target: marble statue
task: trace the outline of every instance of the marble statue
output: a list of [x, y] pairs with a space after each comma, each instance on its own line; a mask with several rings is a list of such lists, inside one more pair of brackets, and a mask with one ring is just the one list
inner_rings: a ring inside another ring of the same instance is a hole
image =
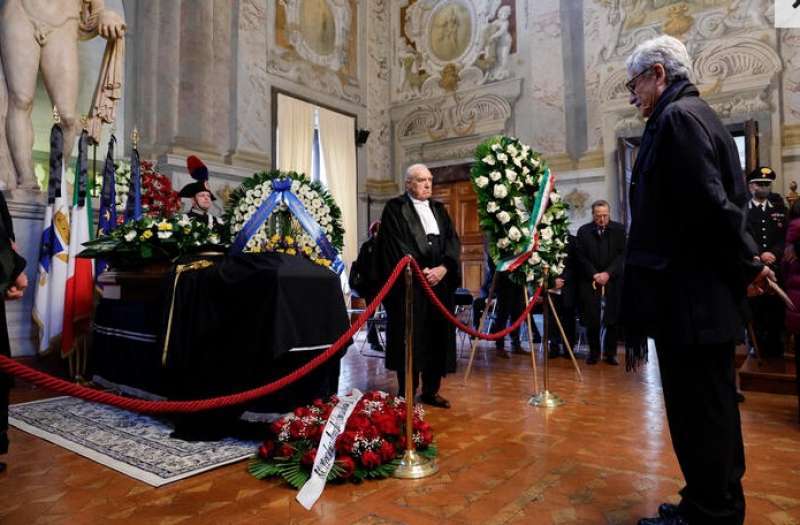
[[[5, 178], [6, 187], [20, 186], [26, 189], [36, 189], [32, 157], [34, 136], [31, 118], [38, 74], [40, 68], [46, 91], [60, 116], [64, 136], [66, 154], [70, 151], [80, 124], [77, 112], [79, 88], [79, 68], [78, 41], [99, 35], [110, 42], [122, 41], [126, 27], [120, 15], [105, 8], [104, 0], [0, 0], [0, 93], [0, 126], [0, 151], [0, 177]], [[94, 104], [100, 104], [101, 108], [94, 107], [89, 118], [113, 119], [113, 109], [109, 110], [108, 98], [120, 97], [122, 67], [120, 56], [107, 48], [104, 58], [105, 74], [101, 73], [101, 82], [95, 95]], [[2, 165], [6, 153], [6, 165]]]
[[512, 45], [512, 37], [509, 31], [509, 18], [511, 14], [511, 8], [508, 6], [501, 6], [497, 12], [497, 16], [488, 26], [485, 33], [484, 55], [486, 59], [493, 61], [493, 65], [487, 75], [488, 80], [501, 80], [507, 78], [509, 74], [507, 62]]

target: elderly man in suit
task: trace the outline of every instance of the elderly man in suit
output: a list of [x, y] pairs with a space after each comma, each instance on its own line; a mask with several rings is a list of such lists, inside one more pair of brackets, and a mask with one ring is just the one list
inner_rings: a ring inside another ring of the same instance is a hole
[[[622, 265], [625, 247], [625, 231], [622, 224], [610, 220], [610, 206], [606, 200], [598, 200], [592, 204], [592, 222], [581, 226], [577, 232], [575, 250], [576, 280], [581, 318], [586, 327], [590, 351], [589, 356], [585, 362], [589, 365], [596, 364], [602, 353], [606, 363], [617, 366], [617, 322], [621, 285]], [[601, 327], [605, 328], [604, 335], [601, 341]]]
[[[455, 289], [460, 285], [460, 241], [444, 205], [432, 199], [432, 175], [424, 164], [415, 164], [406, 169], [406, 193], [388, 201], [382, 214], [378, 253], [386, 276], [403, 256], [411, 255], [423, 269], [426, 281], [445, 305], [452, 311]], [[442, 376], [455, 371], [456, 363], [455, 330], [425, 295], [421, 285], [415, 281], [413, 288], [413, 334], [414, 392], [418, 387], [420, 373], [422, 377], [421, 402], [437, 407], [450, 408], [450, 403], [439, 394]], [[404, 393], [405, 375], [404, 371], [405, 299], [404, 287], [401, 280], [394, 287], [384, 302], [387, 312], [387, 334], [386, 367], [397, 372], [400, 395]]]
[[[647, 121], [630, 183], [631, 220], [625, 262], [622, 318], [631, 357], [642, 356], [648, 336], [655, 340], [667, 418], [674, 449], [686, 482], [679, 505], [662, 504], [658, 517], [640, 520], [639, 525], [727, 524], [740, 525], [744, 522], [745, 504], [741, 481], [745, 470], [743, 442], [735, 386], [734, 345], [741, 332], [741, 310], [749, 283], [760, 288], [774, 275], [759, 259], [756, 244], [745, 228], [744, 206], [747, 196], [737, 148], [729, 132], [691, 82], [692, 62], [684, 45], [674, 37], [662, 36], [641, 43], [626, 61], [630, 101]], [[692, 213], [675, 212], [677, 206]]]

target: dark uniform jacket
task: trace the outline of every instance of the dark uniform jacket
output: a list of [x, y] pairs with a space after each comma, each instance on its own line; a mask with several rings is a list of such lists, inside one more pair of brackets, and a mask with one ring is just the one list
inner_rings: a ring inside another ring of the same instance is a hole
[[593, 274], [604, 272], [609, 273], [610, 278], [605, 287], [606, 303], [603, 320], [606, 325], [616, 325], [618, 316], [625, 245], [625, 230], [623, 225], [611, 220], [602, 235], [598, 234], [598, 226], [593, 222], [581, 226], [577, 233], [573, 252], [575, 256], [571, 269], [577, 289], [578, 301], [584, 321], [591, 316], [599, 316], [600, 291], [593, 288]]
[[764, 266], [752, 260], [758, 249], [745, 227], [744, 203], [748, 197], [736, 146], [733, 139], [713, 110], [700, 98], [697, 87], [685, 80], [672, 83], [660, 97], [647, 123], [631, 179], [630, 194], [631, 219], [625, 264], [623, 303], [623, 323], [653, 335], [659, 329], [670, 329], [681, 344], [715, 344], [733, 341], [740, 333], [741, 309], [747, 285]]
[[784, 206], [779, 206], [767, 199], [763, 204], [765, 208], [757, 205], [752, 199], [747, 205], [747, 219], [748, 231], [756, 242], [759, 254], [767, 251], [776, 256], [776, 262], [772, 267], [779, 268], [783, 253], [786, 230], [786, 210]]
[[[425, 262], [430, 255], [428, 240], [421, 221], [409, 197], [404, 194], [388, 201], [383, 209], [380, 234], [378, 238], [383, 283], [400, 259], [407, 254], [415, 258], [422, 268], [429, 265]], [[414, 276], [413, 296], [414, 332], [414, 361], [416, 370], [421, 370], [425, 367], [442, 375], [456, 371], [455, 329], [439, 312], [424, 292]], [[460, 241], [444, 205], [431, 199], [430, 205], [440, 231], [442, 250], [442, 263], [448, 269], [445, 277], [434, 289], [441, 301], [452, 311], [455, 290], [460, 284]], [[388, 314], [387, 327], [386, 367], [391, 370], [402, 370], [404, 365], [405, 303], [404, 280], [402, 275], [384, 302]], [[426, 331], [426, 325], [431, 329]]]
[[191, 219], [198, 222], [206, 225], [215, 233], [223, 239], [225, 239], [228, 234], [228, 232], [224, 222], [222, 219], [211, 214], [204, 214], [192, 209], [187, 214]]

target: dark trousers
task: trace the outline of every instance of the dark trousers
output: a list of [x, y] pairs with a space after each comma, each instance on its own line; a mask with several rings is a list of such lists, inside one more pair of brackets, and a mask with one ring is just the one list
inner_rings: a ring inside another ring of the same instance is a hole
[[601, 324], [587, 319], [586, 331], [590, 350], [590, 357], [599, 358], [602, 352], [604, 357], [616, 356], [617, 352], [617, 329], [616, 325], [605, 325], [605, 336], [603, 341], [600, 341]]
[[[381, 344], [378, 332], [378, 328], [375, 316], [377, 314], [373, 314], [373, 316], [367, 321], [368, 327], [367, 340], [372, 347], [381, 346]], [[372, 294], [365, 296], [365, 300], [368, 306], [374, 299], [376, 294]]]
[[666, 411], [673, 447], [686, 482], [680, 493], [682, 497], [680, 507], [690, 523], [713, 525], [741, 525], [744, 521], [745, 503], [741, 482], [745, 469], [745, 461], [735, 383], [734, 342], [712, 345], [684, 345], [673, 342], [669, 337], [655, 338]]
[[[522, 286], [508, 282], [504, 287], [497, 289], [497, 303], [495, 311], [495, 323], [492, 328], [493, 332], [499, 331], [505, 329], [510, 322], [513, 322], [521, 315], [525, 308], [524, 294]], [[520, 338], [519, 329], [510, 332], [511, 344], [515, 348], [520, 346]], [[504, 339], [496, 339], [495, 344], [498, 349], [504, 348]]]
[[760, 357], [781, 357], [784, 352], [782, 341], [782, 334], [784, 326], [784, 305], [781, 299], [773, 295], [763, 295], [748, 299], [749, 307], [751, 312], [753, 329], [755, 333], [750, 335], [755, 337], [760, 353]]
[[[441, 385], [441, 381], [442, 377], [440, 373], [423, 370], [414, 374], [413, 383], [413, 389], [415, 394], [418, 389], [420, 384], [420, 375], [422, 380], [422, 396], [432, 396], [438, 393]], [[396, 371], [398, 382], [398, 395], [405, 397], [405, 370]]]

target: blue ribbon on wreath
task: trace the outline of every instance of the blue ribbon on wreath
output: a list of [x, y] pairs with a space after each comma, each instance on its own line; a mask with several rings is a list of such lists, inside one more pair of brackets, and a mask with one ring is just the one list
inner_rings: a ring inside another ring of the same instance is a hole
[[286, 204], [291, 213], [295, 216], [303, 228], [314, 240], [320, 249], [321, 255], [332, 262], [331, 267], [337, 274], [341, 274], [344, 269], [344, 265], [337, 251], [327, 238], [324, 232], [317, 222], [307, 211], [300, 200], [291, 191], [291, 179], [276, 179], [272, 181], [273, 191], [266, 200], [262, 202], [256, 211], [244, 225], [231, 246], [230, 253], [237, 254], [243, 251], [250, 239], [254, 236], [269, 217], [276, 206], [282, 202]]

